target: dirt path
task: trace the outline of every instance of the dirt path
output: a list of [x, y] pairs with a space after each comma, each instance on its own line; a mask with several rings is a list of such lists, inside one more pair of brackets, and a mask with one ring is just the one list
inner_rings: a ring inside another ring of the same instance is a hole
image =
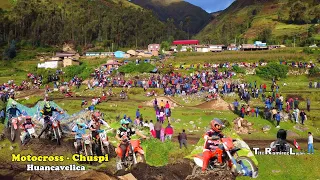
[[16, 95], [15, 98], [18, 99], [26, 98], [26, 97], [34, 95], [43, 96], [44, 96], [44, 94], [45, 90], [43, 89], [34, 89], [30, 90], [22, 91], [17, 91], [20, 93]]

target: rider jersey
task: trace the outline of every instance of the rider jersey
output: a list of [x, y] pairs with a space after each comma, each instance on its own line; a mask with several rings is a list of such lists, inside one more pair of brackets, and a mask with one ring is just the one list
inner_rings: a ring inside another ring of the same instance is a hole
[[34, 127], [34, 124], [31, 122], [26, 122], [21, 125], [25, 131], [26, 133], [28, 128], [29, 129], [30, 129]]
[[41, 112], [43, 115], [48, 116], [52, 116], [53, 115], [53, 111], [58, 111], [58, 110], [52, 107], [48, 108], [44, 107]]
[[205, 138], [205, 142], [204, 149], [210, 149], [208, 150], [215, 149], [216, 149], [219, 144], [219, 139], [215, 140], [210, 140], [206, 139], [209, 137], [213, 137], [218, 136], [218, 138], [222, 138], [223, 136], [224, 135], [220, 133], [212, 130], [211, 128], [209, 131], [207, 131], [204, 137]]
[[134, 134], [135, 134], [135, 131], [133, 129], [129, 128], [128, 127], [125, 131], [125, 129], [121, 127], [121, 129], [120, 127], [117, 131], [117, 136], [118, 134], [121, 139], [123, 136], [127, 136], [127, 137], [130, 141], [130, 137]]
[[12, 107], [7, 110], [7, 111], [9, 114], [10, 115], [13, 117], [16, 117], [17, 116], [17, 112], [19, 112], [20, 115], [21, 113], [21, 112], [18, 108], [14, 108]]

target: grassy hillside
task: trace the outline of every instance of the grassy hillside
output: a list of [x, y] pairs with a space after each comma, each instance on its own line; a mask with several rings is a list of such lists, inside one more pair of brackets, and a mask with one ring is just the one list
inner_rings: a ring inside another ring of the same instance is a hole
[[[187, 2], [180, 0], [132, 0], [131, 2], [141, 6], [147, 9], [154, 11], [161, 21], [167, 21], [168, 18], [172, 18], [176, 27], [182, 29], [187, 32], [189, 27], [189, 32], [192, 34], [197, 33], [204, 27], [205, 27], [210, 20], [211, 15], [199, 7], [193, 5]], [[187, 17], [191, 18], [188, 26], [188, 23]]]
[[290, 10], [293, 5], [299, 1], [297, 0], [236, 0], [233, 4], [219, 15], [200, 32], [197, 37], [201, 40], [207, 42], [227, 44], [233, 42], [237, 39], [237, 42], [244, 43], [251, 42], [258, 39], [265, 39], [270, 43], [292, 45], [295, 36], [297, 45], [312, 44], [320, 38], [316, 35], [320, 33], [320, 26], [316, 24], [316, 19], [319, 19], [319, 15], [320, 6], [317, 0], [308, 0], [300, 1], [306, 9], [305, 9], [297, 15], [299, 17], [303, 15], [303, 22], [298, 20], [294, 21], [290, 18]]

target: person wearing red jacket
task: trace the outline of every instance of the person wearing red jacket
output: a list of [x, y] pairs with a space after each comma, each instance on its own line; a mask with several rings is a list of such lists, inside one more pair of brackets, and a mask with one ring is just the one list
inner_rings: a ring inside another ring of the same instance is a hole
[[167, 139], [171, 140], [172, 138], [173, 132], [174, 132], [172, 127], [170, 123], [169, 123], [167, 127], [165, 129], [165, 139]]
[[208, 130], [204, 136], [205, 141], [203, 153], [203, 163], [202, 170], [203, 172], [207, 169], [209, 162], [211, 158], [217, 157], [218, 161], [218, 163], [222, 164], [222, 156], [223, 152], [222, 147], [219, 146], [220, 140], [220, 138], [222, 138], [225, 136], [221, 133], [222, 127], [223, 125], [221, 121], [215, 119], [210, 122], [211, 129], [209, 131]]

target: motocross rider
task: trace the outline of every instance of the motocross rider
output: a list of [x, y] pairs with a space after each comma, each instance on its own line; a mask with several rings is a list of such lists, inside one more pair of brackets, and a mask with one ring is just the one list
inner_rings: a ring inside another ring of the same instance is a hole
[[85, 130], [89, 128], [88, 127], [86, 124], [79, 122], [77, 122], [76, 126], [74, 126], [72, 130], [72, 134], [75, 135], [76, 145], [76, 152], [78, 155], [80, 151], [82, 146], [81, 142], [82, 138], [82, 134], [83, 135], [85, 134]]
[[89, 128], [92, 132], [92, 137], [94, 141], [92, 148], [93, 148], [93, 152], [96, 152], [96, 146], [94, 145], [98, 144], [97, 139], [96, 137], [99, 136], [99, 132], [100, 128], [101, 125], [105, 125], [107, 128], [111, 128], [110, 127], [108, 124], [108, 123], [101, 119], [101, 114], [98, 112], [94, 112], [91, 117], [91, 120], [88, 126], [89, 126]]
[[16, 102], [12, 102], [12, 106], [7, 110], [8, 116], [7, 128], [9, 125], [10, 122], [11, 124], [11, 118], [16, 117], [17, 117], [17, 112], [20, 114], [18, 115], [22, 114], [20, 110], [17, 108], [17, 104]]
[[122, 119], [120, 122], [121, 126], [117, 131], [116, 135], [116, 139], [120, 141], [120, 145], [119, 146], [122, 152], [122, 156], [121, 159], [122, 163], [124, 163], [126, 154], [126, 151], [129, 145], [128, 139], [129, 141], [130, 139], [130, 137], [134, 134], [136, 134], [141, 137], [145, 139], [147, 139], [147, 137], [138, 131], [136, 131], [133, 129], [128, 127], [129, 125], [129, 121]]
[[29, 131], [28, 133], [28, 129], [30, 129], [34, 127], [35, 126], [32, 122], [32, 120], [30, 116], [26, 116], [26, 121], [19, 127], [25, 131], [25, 133], [23, 133], [21, 140], [21, 144], [24, 145], [25, 143], [25, 141], [26, 137], [30, 136]]
[[[52, 108], [49, 102], [46, 102], [43, 109], [42, 109], [40, 113], [41, 115], [44, 119], [43, 129], [41, 131], [38, 137], [39, 139], [43, 133], [47, 128], [48, 126], [52, 124], [51, 119], [50, 121], [50, 117], [52, 117], [54, 111], [59, 112], [61, 114], [63, 114], [63, 111], [61, 111], [53, 107]], [[58, 123], [59, 129], [62, 134], [63, 134], [63, 132], [61, 128], [60, 123]]]
[[212, 120], [210, 123], [211, 129], [205, 133], [207, 134], [204, 135], [205, 143], [203, 153], [203, 162], [202, 171], [204, 172], [207, 168], [210, 159], [217, 156], [218, 160], [218, 163], [222, 164], [222, 159], [223, 147], [221, 146], [219, 146], [219, 142], [220, 138], [223, 138], [224, 136], [221, 132], [223, 124], [216, 120]]

